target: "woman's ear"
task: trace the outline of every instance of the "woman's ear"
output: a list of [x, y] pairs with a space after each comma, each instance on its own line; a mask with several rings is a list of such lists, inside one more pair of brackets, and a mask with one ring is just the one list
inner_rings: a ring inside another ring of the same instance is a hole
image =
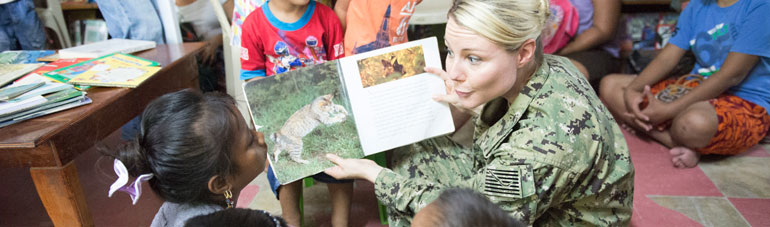
[[537, 43], [535, 39], [527, 39], [519, 48], [517, 52], [518, 62], [518, 67], [521, 68], [527, 66], [530, 62], [534, 60], [535, 56], [535, 53], [537, 49]]
[[226, 190], [231, 190], [232, 186], [227, 179], [218, 175], [217, 175], [210, 177], [208, 184], [208, 188], [212, 193], [217, 194], [224, 194]]

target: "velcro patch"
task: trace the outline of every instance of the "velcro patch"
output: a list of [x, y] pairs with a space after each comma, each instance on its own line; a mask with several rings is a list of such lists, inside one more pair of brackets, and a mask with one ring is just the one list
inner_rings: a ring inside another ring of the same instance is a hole
[[522, 173], [520, 168], [511, 168], [503, 169], [501, 168], [487, 167], [485, 171], [486, 173], [484, 187], [484, 193], [491, 197], [522, 198]]

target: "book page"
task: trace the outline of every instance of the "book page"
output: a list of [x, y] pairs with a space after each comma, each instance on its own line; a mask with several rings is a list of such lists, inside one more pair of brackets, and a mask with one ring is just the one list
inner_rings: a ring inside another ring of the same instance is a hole
[[344, 82], [348, 92], [353, 113], [364, 153], [368, 155], [452, 132], [454, 127], [448, 105], [432, 100], [432, 95], [446, 93], [444, 82], [440, 77], [424, 72], [424, 66], [442, 68], [436, 38], [432, 37], [339, 59], [344, 77]]
[[337, 60], [318, 64], [310, 65], [294, 70], [244, 83], [243, 88], [251, 117], [259, 132], [263, 132], [268, 149], [267, 155], [278, 181], [284, 184], [318, 173], [334, 165], [325, 158], [325, 154], [333, 153], [346, 158], [363, 158], [354, 120], [352, 116], [348, 101], [340, 81]]

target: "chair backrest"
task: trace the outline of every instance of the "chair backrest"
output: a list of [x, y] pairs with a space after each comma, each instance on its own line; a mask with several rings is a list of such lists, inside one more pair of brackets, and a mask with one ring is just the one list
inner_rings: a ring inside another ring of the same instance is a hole
[[226, 87], [227, 93], [235, 98], [239, 110], [247, 121], [251, 119], [242, 86], [243, 82], [240, 78], [240, 47], [230, 45], [230, 41], [233, 33], [228, 19], [222, 6], [218, 0], [209, 0], [220, 24], [222, 30], [223, 46], [225, 63], [226, 83]]
[[38, 14], [41, 21], [43, 22], [44, 26], [48, 27], [55, 31], [61, 45], [61, 48], [67, 48], [72, 47], [72, 43], [69, 34], [65, 19], [64, 19], [60, 0], [46, 0], [46, 8], [35, 8]]

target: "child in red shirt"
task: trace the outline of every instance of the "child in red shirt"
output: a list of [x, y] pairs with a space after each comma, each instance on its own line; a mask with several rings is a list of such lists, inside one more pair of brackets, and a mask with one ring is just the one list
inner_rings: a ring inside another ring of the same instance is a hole
[[[285, 72], [302, 67], [340, 58], [344, 56], [343, 37], [343, 31], [338, 18], [332, 9], [324, 5], [311, 0], [271, 0], [255, 10], [247, 17], [242, 26], [243, 32], [241, 39], [241, 71], [240, 78], [244, 80], [252, 80]], [[326, 183], [331, 194], [332, 208], [332, 226], [347, 226], [353, 187], [352, 180], [339, 181], [323, 173], [313, 175], [313, 179]], [[282, 185], [277, 180], [271, 168], [268, 168], [268, 178], [271, 188], [278, 198], [282, 207], [283, 217], [289, 225], [300, 226], [299, 199], [302, 188], [301, 180]]]

